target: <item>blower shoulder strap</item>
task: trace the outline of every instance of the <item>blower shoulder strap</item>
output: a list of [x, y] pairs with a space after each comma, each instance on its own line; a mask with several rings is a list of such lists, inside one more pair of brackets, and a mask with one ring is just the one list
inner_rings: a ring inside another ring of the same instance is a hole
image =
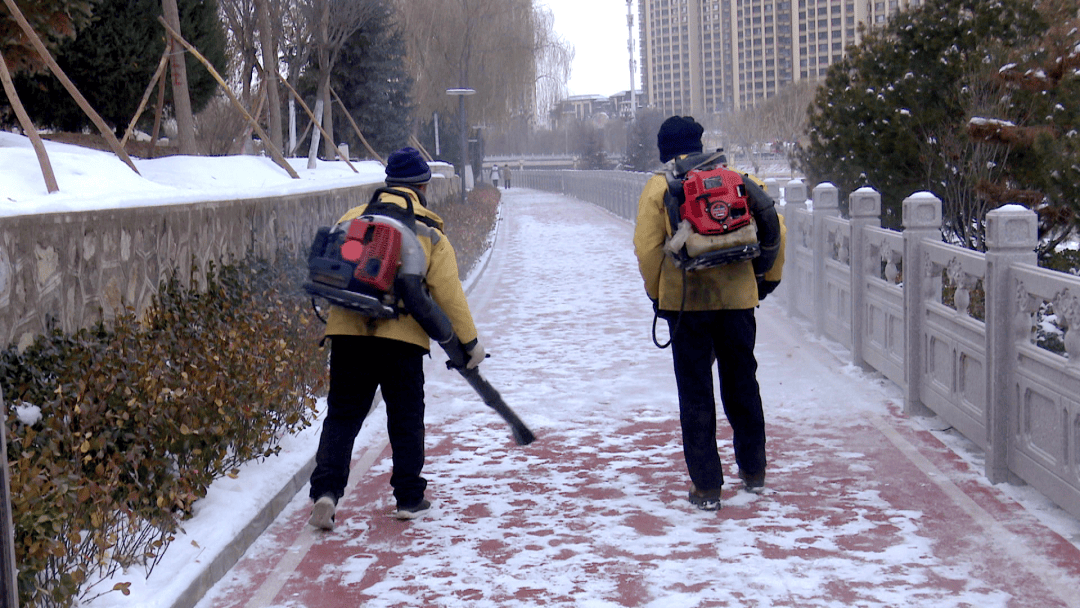
[[[381, 187], [376, 189], [364, 211], [364, 215], [384, 215], [398, 220], [416, 233], [416, 221], [431, 228], [439, 228], [438, 222], [431, 218], [416, 214], [412, 198], [399, 189], [404, 187], [416, 194], [422, 206], [426, 206], [426, 200], [423, 193], [419, 190], [410, 186], [397, 186], [393, 187]], [[406, 204], [405, 209], [400, 206], [380, 199], [380, 194], [388, 194], [405, 200]]]
[[680, 181], [685, 178], [688, 173], [694, 170], [708, 167], [709, 168], [721, 162], [725, 155], [722, 149], [714, 152], [693, 154], [674, 161], [671, 173]]

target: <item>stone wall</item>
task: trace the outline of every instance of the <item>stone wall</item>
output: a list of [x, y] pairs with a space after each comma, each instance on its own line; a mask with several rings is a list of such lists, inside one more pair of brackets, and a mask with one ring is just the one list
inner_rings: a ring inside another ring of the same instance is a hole
[[[151, 302], [161, 280], [176, 270], [185, 280], [194, 262], [202, 275], [210, 262], [227, 263], [244, 257], [250, 251], [267, 260], [306, 251], [318, 227], [331, 224], [349, 208], [367, 200], [380, 183], [313, 192], [251, 199], [9, 217], [0, 217], [0, 347], [15, 343], [23, 349], [38, 335], [54, 327], [69, 332], [112, 318], [127, 307], [141, 313]], [[457, 191], [453, 179], [434, 179], [427, 193], [430, 202], [439, 203]]]

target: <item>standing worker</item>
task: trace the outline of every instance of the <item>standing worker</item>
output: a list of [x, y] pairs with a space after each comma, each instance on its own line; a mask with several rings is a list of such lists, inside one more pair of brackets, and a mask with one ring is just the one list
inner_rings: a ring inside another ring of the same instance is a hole
[[[684, 454], [691, 482], [689, 501], [700, 510], [719, 510], [724, 479], [716, 441], [716, 405], [713, 391], [712, 366], [716, 361], [724, 412], [732, 428], [735, 457], [745, 490], [759, 493], [764, 487], [766, 466], [765, 427], [754, 352], [756, 333], [755, 306], [779, 284], [782, 264], [783, 222], [770, 198], [749, 175], [728, 176], [745, 186], [747, 204], [755, 222], [760, 253], [756, 258], [692, 270], [681, 269], [664, 247], [675, 232], [664, 197], [669, 195], [668, 174], [658, 173], [647, 182], [640, 196], [634, 239], [640, 273], [657, 315], [668, 322], [679, 402]], [[697, 154], [686, 165], [710, 158], [702, 153], [703, 127], [691, 117], [674, 116], [664, 121], [657, 135], [660, 158], [670, 170], [675, 162]], [[711, 166], [723, 168], [725, 159], [717, 153]]]
[[[325, 334], [331, 341], [328, 411], [322, 427], [315, 468], [310, 479], [310, 496], [315, 503], [308, 523], [320, 529], [333, 529], [337, 504], [345, 492], [354, 441], [373, 404], [374, 394], [380, 386], [385, 403], [393, 467], [390, 482], [397, 505], [393, 515], [399, 519], [414, 519], [426, 513], [432, 505], [425, 497], [427, 482], [421, 475], [424, 462], [424, 381], [423, 360], [430, 348], [430, 339], [413, 315], [403, 314], [395, 318], [369, 318], [354, 310], [331, 306]], [[379, 202], [407, 208], [410, 200], [416, 219], [416, 233], [426, 258], [425, 283], [434, 302], [446, 313], [469, 358], [467, 368], [476, 367], [485, 357], [458, 273], [455, 251], [443, 232], [443, 219], [425, 207], [423, 194], [432, 175], [429, 167], [416, 149], [404, 148], [390, 154], [385, 170], [387, 187], [393, 190], [379, 194]], [[362, 216], [367, 204], [349, 210], [338, 223]]]

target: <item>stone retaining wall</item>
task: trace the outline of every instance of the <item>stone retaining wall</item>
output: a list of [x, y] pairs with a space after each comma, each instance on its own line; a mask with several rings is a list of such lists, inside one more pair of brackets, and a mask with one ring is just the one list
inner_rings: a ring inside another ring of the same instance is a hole
[[[112, 318], [126, 307], [141, 313], [150, 303], [161, 281], [175, 270], [186, 280], [193, 262], [202, 276], [210, 262], [227, 263], [244, 257], [249, 251], [268, 260], [306, 250], [319, 226], [331, 224], [353, 205], [366, 201], [381, 182], [316, 192], [237, 200], [9, 217], [0, 217], [0, 348], [14, 342], [23, 349], [37, 336], [54, 327], [69, 332]], [[437, 204], [457, 192], [454, 179], [434, 179], [428, 191], [428, 201]]]

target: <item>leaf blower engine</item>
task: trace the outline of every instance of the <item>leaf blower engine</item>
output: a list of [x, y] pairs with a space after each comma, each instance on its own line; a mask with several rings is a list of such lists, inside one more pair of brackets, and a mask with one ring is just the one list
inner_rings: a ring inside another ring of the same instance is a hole
[[665, 250], [672, 256], [676, 266], [688, 270], [708, 268], [754, 258], [760, 254], [757, 231], [750, 209], [748, 187], [744, 178], [739, 173], [715, 164], [723, 161], [722, 150], [715, 153], [690, 156], [676, 162], [674, 169], [666, 174], [668, 189], [665, 195], [665, 203], [673, 233], [665, 244]]
[[319, 227], [308, 257], [309, 281], [302, 286], [312, 298], [323, 298], [332, 304], [355, 311], [372, 318], [394, 318], [404, 313], [412, 315], [428, 335], [443, 347], [454, 366], [464, 365], [466, 357], [449, 319], [433, 300], [423, 282], [426, 264], [426, 255], [416, 235], [412, 201], [407, 198], [408, 209], [404, 210], [394, 204], [378, 202], [379, 188], [363, 215], [330, 227]]

